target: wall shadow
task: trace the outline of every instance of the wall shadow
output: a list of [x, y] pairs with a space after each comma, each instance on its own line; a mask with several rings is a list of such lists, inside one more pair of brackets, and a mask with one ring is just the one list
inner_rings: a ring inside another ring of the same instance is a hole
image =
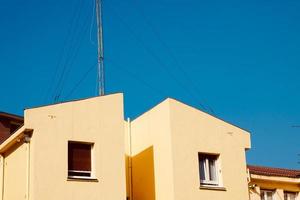
[[[133, 196], [132, 200], [155, 200], [155, 186], [154, 161], [153, 146], [151, 146], [131, 158], [132, 169], [131, 170], [132, 174], [131, 178], [132, 190], [131, 192]], [[130, 170], [130, 167], [126, 169]], [[126, 182], [129, 184], [131, 183]]]

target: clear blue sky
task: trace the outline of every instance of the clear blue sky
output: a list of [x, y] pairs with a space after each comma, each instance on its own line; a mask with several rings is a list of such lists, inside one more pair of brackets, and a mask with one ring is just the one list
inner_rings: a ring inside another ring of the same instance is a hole
[[[106, 81], [106, 93], [125, 92], [126, 117], [134, 118], [168, 96], [175, 98], [200, 109], [208, 110], [217, 116], [251, 131], [252, 135], [252, 148], [247, 154], [248, 163], [253, 164], [294, 168], [299, 168], [300, 154], [300, 128], [291, 127], [300, 124], [300, 36], [300, 1], [296, 0], [213, 1], [187, 0], [104, 0], [104, 30]], [[0, 5], [0, 87], [1, 91], [0, 102], [0, 110], [23, 115], [23, 108], [52, 103], [54, 96], [60, 94], [59, 101], [94, 96], [96, 85], [96, 59], [97, 53], [95, 25], [93, 20], [93, 0], [1, 0]]]

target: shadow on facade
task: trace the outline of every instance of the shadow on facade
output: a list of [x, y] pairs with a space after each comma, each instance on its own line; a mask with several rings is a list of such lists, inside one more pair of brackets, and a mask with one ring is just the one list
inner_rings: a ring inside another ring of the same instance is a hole
[[131, 196], [134, 197], [130, 200], [155, 200], [155, 188], [154, 165], [154, 161], [153, 146], [150, 147], [135, 155], [130, 160], [128, 155], [126, 155], [126, 170], [127, 192], [127, 196]]

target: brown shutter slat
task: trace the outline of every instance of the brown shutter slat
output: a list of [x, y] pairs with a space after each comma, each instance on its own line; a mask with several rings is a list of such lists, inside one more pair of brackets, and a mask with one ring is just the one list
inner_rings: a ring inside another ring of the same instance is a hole
[[69, 142], [68, 145], [68, 168], [69, 170], [86, 171], [91, 171], [91, 144], [78, 143], [74, 142]]

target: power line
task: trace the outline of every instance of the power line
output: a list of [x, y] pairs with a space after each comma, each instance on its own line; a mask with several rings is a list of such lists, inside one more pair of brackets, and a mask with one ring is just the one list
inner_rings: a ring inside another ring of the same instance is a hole
[[95, 63], [89, 67], [87, 71], [86, 71], [82, 77], [75, 85], [71, 91], [67, 94], [65, 98], [67, 98], [71, 96], [74, 92], [87, 77], [90, 72], [96, 67], [96, 64]]
[[64, 77], [67, 66], [67, 62], [68, 63], [73, 52], [74, 39], [77, 34], [78, 27], [78, 23], [80, 20], [81, 12], [83, 5], [83, 0], [80, 0], [77, 9], [72, 17], [72, 22], [70, 27], [66, 36], [66, 42], [64, 46], [64, 50], [62, 55], [62, 59], [60, 60], [59, 65], [58, 67], [63, 69], [59, 72], [59, 77], [57, 73], [58, 80], [57, 78], [57, 81], [56, 86], [54, 89], [52, 98], [56, 101], [56, 96], [58, 92], [59, 87], [63, 78]]
[[[167, 65], [161, 60], [159, 56], [158, 56], [144, 43], [142, 39], [139, 38], [131, 28], [123, 19], [118, 13], [114, 11], [114, 8], [112, 8], [112, 10], [115, 14], [115, 15], [124, 25], [127, 29], [141, 46], [148, 52], [148, 54], [152, 56], [160, 66], [164, 67], [163, 68], [170, 77], [177, 82], [177, 84], [181, 86], [184, 90], [188, 92], [188, 93], [193, 99], [197, 99], [194, 94], [190, 92], [189, 88], [187, 87], [179, 81], [173, 73], [169, 69]], [[203, 104], [198, 101], [197, 101], [202, 108], [202, 109], [207, 110], [205, 106]]]
[[[72, 58], [65, 64], [66, 68], [65, 73], [62, 77], [60, 84], [55, 97], [55, 100], [58, 101], [63, 91], [65, 83], [69, 74], [75, 61], [75, 59], [77, 56], [79, 52], [80, 47], [82, 46], [82, 42], [87, 32], [88, 28], [88, 24], [87, 22], [89, 18], [88, 19], [88, 15], [85, 21], [85, 27], [83, 28], [83, 32], [81, 32], [81, 37], [78, 41], [76, 45], [74, 46], [74, 50], [72, 56]], [[66, 67], [70, 66], [69, 67], [69, 68]]]
[[293, 125], [290, 127], [295, 128], [300, 128], [300, 125]]
[[92, 11], [93, 14], [92, 15], [90, 27], [89, 38], [92, 45], [96, 45], [94, 41], [92, 39], [92, 32], [94, 23], [95, 13], [96, 4], [96, 0], [92, 1], [94, 2], [93, 5], [93, 13]]
[[[66, 56], [67, 56], [63, 63], [61, 64], [62, 66], [62, 70], [58, 79], [58, 81], [55, 89], [53, 94], [53, 98], [55, 102], [59, 99], [59, 93], [63, 80], [64, 80], [66, 71], [70, 61], [74, 56], [74, 50], [78, 43], [78, 40], [74, 41], [77, 37], [80, 32], [77, 31], [79, 26], [79, 22], [81, 14], [81, 12], [78, 12], [78, 14], [76, 17], [76, 24], [74, 28], [74, 29], [69, 37], [69, 42], [70, 40], [69, 46], [67, 50]], [[77, 42], [76, 45], [73, 43]]]
[[167, 93], [166, 93], [163, 91], [154, 87], [142, 78], [140, 77], [136, 74], [127, 69], [123, 68], [120, 64], [110, 59], [106, 58], [106, 61], [111, 62], [109, 63], [114, 64], [111, 66], [114, 66], [116, 70], [117, 69], [121, 70], [126, 73], [134, 79], [139, 82], [143, 84], [153, 91], [160, 95], [163, 95], [164, 97], [168, 96]]
[[[83, 40], [85, 35], [86, 35], [88, 28], [89, 13], [87, 13], [87, 14], [84, 21], [84, 27], [79, 31], [78, 31], [80, 15], [78, 17], [76, 21], [77, 21], [76, 29], [74, 31], [75, 34], [73, 34], [70, 40], [71, 40], [70, 47], [69, 46], [68, 56], [64, 63], [62, 72], [58, 80], [53, 96], [54, 101], [57, 102], [59, 99], [62, 93], [66, 79], [72, 68], [71, 67], [74, 63], [75, 59], [77, 56]], [[76, 41], [74, 41], [75, 39], [76, 37]]]
[[55, 79], [58, 75], [59, 68], [61, 67], [62, 62], [65, 55], [65, 52], [67, 48], [68, 41], [70, 40], [70, 36], [73, 32], [74, 31], [70, 31], [74, 28], [74, 22], [77, 17], [76, 16], [78, 15], [79, 11], [82, 6], [83, 0], [79, 0], [78, 3], [78, 5], [75, 9], [70, 19], [68, 28], [67, 33], [64, 39], [60, 54], [59, 53], [59, 58], [55, 67], [55, 71], [51, 79], [51, 81], [45, 93], [44, 98], [44, 102], [46, 103], [47, 98], [51, 93], [51, 92], [53, 89]]
[[[192, 80], [184, 69], [179, 63], [177, 58], [173, 53], [172, 51], [166, 43], [161, 37], [159, 33], [155, 27], [148, 18], [143, 10], [138, 8], [139, 7], [137, 1], [135, 0], [130, 0], [135, 4], [135, 8], [140, 14], [140, 15], [144, 20], [153, 33], [157, 39], [165, 49], [166, 51], [173, 60], [173, 61], [177, 67], [181, 72], [185, 79], [191, 83], [189, 85], [193, 87], [194, 90], [198, 93], [200, 93], [199, 89], [197, 88], [195, 83]], [[208, 105], [207, 106], [210, 111], [210, 112], [214, 113], [213, 109]], [[200, 102], [201, 102], [199, 98], [198, 100]]]

